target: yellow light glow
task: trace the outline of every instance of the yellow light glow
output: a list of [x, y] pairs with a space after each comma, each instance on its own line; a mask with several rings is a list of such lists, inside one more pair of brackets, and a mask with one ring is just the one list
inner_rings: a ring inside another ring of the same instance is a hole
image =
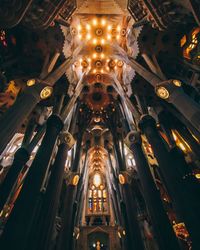
[[101, 56], [99, 56], [103, 59], [105, 57], [104, 53], [101, 53]]
[[100, 174], [96, 173], [93, 178], [93, 184], [97, 187], [99, 187], [101, 184], [101, 178]]
[[105, 18], [104, 20], [103, 18], [101, 21], [102, 26], [105, 26], [106, 22]]
[[110, 26], [109, 24], [107, 29], [110, 31], [112, 28], [111, 24]]
[[91, 34], [88, 33], [86, 37], [87, 40], [90, 40], [91, 38]]
[[44, 87], [41, 91], [40, 94], [41, 99], [45, 99], [49, 97], [52, 93], [53, 92], [53, 88], [49, 86]]
[[182, 151], [186, 151], [186, 148], [183, 143], [180, 142], [178, 145]]
[[94, 68], [93, 73], [96, 73], [97, 70], [95, 69]]
[[72, 180], [72, 185], [76, 186], [78, 184], [79, 180], [79, 175], [75, 175]]
[[29, 86], [29, 87], [34, 85], [36, 82], [36, 80], [34, 79], [29, 79], [27, 82], [27, 86]]
[[80, 24], [78, 26], [78, 30], [79, 32], [82, 28]]
[[101, 69], [101, 73], [104, 73], [104, 71], [105, 70]]
[[97, 43], [97, 39], [95, 39], [97, 38], [93, 39], [93, 44], [96, 44]]
[[80, 33], [78, 36], [79, 39], [82, 39], [82, 35]]
[[106, 69], [109, 71], [109, 67], [107, 65]]
[[196, 173], [198, 174], [195, 174], [195, 177], [198, 179], [200, 179], [200, 173]]
[[92, 57], [95, 59], [97, 56], [97, 54], [95, 53], [93, 53]]
[[117, 63], [118, 61], [118, 59], [115, 59], [114, 62]]
[[92, 22], [95, 27], [97, 24], [97, 19], [93, 19]]
[[91, 58], [86, 59], [89, 61], [87, 62], [91, 62]]
[[105, 40], [103, 39], [101, 39], [101, 43], [102, 45], [105, 44]]
[[80, 63], [84, 60], [82, 58], [79, 59]]
[[122, 185], [125, 184], [126, 181], [124, 175], [123, 174], [119, 174], [118, 178], [121, 185], [122, 183]]
[[109, 33], [107, 36], [108, 41], [109, 40], [111, 40], [111, 35]]
[[120, 35], [117, 35], [116, 38], [118, 41], [120, 39]]
[[120, 31], [121, 30], [121, 26], [119, 24], [117, 27], [117, 31]]
[[121, 234], [118, 230], [118, 237], [121, 238]]
[[88, 23], [86, 26], [87, 31], [88, 30], [92, 29], [91, 28], [91, 27]]

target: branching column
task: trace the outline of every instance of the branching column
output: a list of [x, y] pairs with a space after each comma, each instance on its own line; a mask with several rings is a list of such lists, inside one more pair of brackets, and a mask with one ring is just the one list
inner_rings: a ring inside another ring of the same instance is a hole
[[44, 137], [41, 145], [37, 153], [26, 178], [22, 189], [11, 214], [5, 227], [2, 236], [0, 240], [0, 248], [10, 250], [14, 248], [17, 250], [22, 250], [27, 249], [31, 237], [30, 233], [32, 228], [37, 220], [38, 212], [41, 205], [42, 195], [41, 190], [51, 159], [53, 150], [59, 133], [63, 127], [63, 123], [59, 116], [53, 115], [47, 120], [47, 126], [46, 133]]
[[145, 200], [152, 222], [154, 231], [158, 244], [160, 250], [167, 250], [180, 249], [172, 227], [170, 224], [169, 220], [163, 206], [160, 196], [159, 192], [156, 187], [150, 170], [149, 166], [142, 150], [141, 143], [141, 139], [139, 133], [135, 132], [136, 133], [132, 132], [128, 135], [130, 143], [130, 147], [133, 153], [137, 168], [139, 176], [143, 189], [143, 193]]
[[31, 87], [27, 87], [24, 92], [22, 92], [15, 102], [3, 115], [0, 119], [0, 153], [1, 153], [17, 131], [25, 119], [32, 111], [36, 105], [41, 99], [40, 95], [41, 91], [45, 88], [45, 85], [37, 84]]
[[193, 249], [198, 249], [200, 233], [199, 234], [200, 206], [200, 199], [199, 184], [186, 163], [183, 157], [175, 147], [169, 154], [163, 141], [163, 140], [157, 130], [155, 120], [151, 116], [147, 115], [143, 116], [139, 124], [140, 129], [146, 136], [153, 149], [155, 155], [159, 164], [162, 173], [164, 178], [169, 192], [172, 198], [173, 203], [178, 216], [180, 216], [184, 221], [192, 239], [193, 245]]

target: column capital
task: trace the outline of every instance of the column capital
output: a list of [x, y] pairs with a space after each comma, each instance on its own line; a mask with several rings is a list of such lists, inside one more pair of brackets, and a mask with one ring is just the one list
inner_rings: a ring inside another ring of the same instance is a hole
[[139, 132], [135, 131], [130, 131], [127, 135], [125, 139], [125, 143], [130, 149], [132, 145], [137, 144], [141, 145], [142, 143], [141, 137]]
[[70, 170], [68, 170], [65, 174], [65, 181], [67, 186], [71, 185], [73, 186], [77, 186], [80, 178], [80, 174], [78, 172], [74, 172]]
[[68, 150], [69, 150], [74, 146], [75, 142], [75, 140], [71, 133], [67, 132], [62, 132], [59, 137], [60, 143], [60, 144], [64, 144], [66, 145]]
[[174, 101], [172, 100], [179, 94], [183, 93], [182, 87], [181, 86], [182, 84], [180, 80], [175, 79], [171, 79], [171, 80], [164, 81], [156, 85], [158, 86], [155, 87], [155, 91], [158, 97], [165, 100], [170, 103]]

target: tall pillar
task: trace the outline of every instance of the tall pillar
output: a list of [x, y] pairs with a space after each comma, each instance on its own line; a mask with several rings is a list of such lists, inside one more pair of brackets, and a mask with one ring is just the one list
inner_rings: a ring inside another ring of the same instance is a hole
[[[129, 222], [127, 226], [129, 227], [130, 237], [131, 245], [132, 243], [132, 248], [138, 250], [143, 250], [144, 248], [143, 242], [139, 225], [137, 218], [137, 213], [136, 204], [134, 204], [134, 200], [132, 199], [132, 195], [130, 185], [125, 181], [126, 182], [121, 185], [123, 198], [125, 203], [128, 220]], [[126, 166], [122, 159], [122, 158], [116, 134], [113, 133], [113, 139], [114, 147], [118, 164], [118, 167], [120, 172], [123, 176], [126, 172]]]
[[178, 152], [176, 148], [171, 151], [171, 153], [168, 152], [164, 143], [162, 139], [157, 130], [155, 121], [150, 115], [143, 116], [139, 124], [139, 127], [146, 136], [153, 149], [155, 156], [156, 157], [167, 186], [170, 196], [171, 194], [173, 204], [177, 213], [186, 225], [192, 239], [193, 245], [193, 249], [199, 249], [199, 239], [200, 235], [199, 231], [200, 209], [200, 203], [199, 196], [200, 198], [199, 184], [189, 168], [186, 163], [182, 155]]
[[48, 170], [55, 144], [59, 133], [63, 127], [63, 123], [59, 117], [60, 116], [52, 115], [47, 122], [47, 126], [46, 133], [43, 139], [40, 147], [31, 166], [24, 183], [21, 191], [5, 227], [2, 235], [0, 241], [0, 248], [10, 250], [14, 248], [17, 250], [23, 250], [27, 249], [31, 238], [30, 232], [34, 224], [37, 220], [38, 212], [41, 205], [42, 195], [41, 191], [42, 187], [46, 174]]
[[51, 168], [51, 174], [50, 178], [41, 207], [40, 216], [38, 217], [38, 221], [35, 228], [33, 228], [32, 233], [32, 238], [33, 240], [31, 244], [29, 249], [38, 249], [49, 250], [49, 243], [51, 243], [56, 215], [58, 209], [63, 180], [64, 174], [64, 170], [67, 157], [68, 151], [73, 145], [73, 137], [68, 133], [63, 133], [60, 137], [60, 142], [54, 164]]
[[143, 193], [145, 200], [152, 222], [152, 224], [157, 242], [158, 242], [159, 250], [169, 250], [180, 249], [175, 235], [172, 227], [170, 224], [169, 220], [165, 211], [161, 200], [159, 191], [157, 189], [152, 176], [149, 166], [142, 150], [141, 143], [141, 139], [139, 133], [135, 132], [130, 132], [127, 137], [130, 143], [130, 149], [132, 150], [136, 164], [139, 176], [143, 189]]
[[[73, 232], [71, 232], [71, 231], [73, 220], [72, 221], [74, 203], [75, 199], [76, 191], [76, 186], [71, 183], [68, 183], [66, 189], [66, 193], [64, 199], [64, 206], [62, 216], [62, 220], [61, 229], [58, 240], [57, 247], [58, 250], [70, 250], [71, 246], [69, 245]], [[77, 142], [75, 158], [72, 166], [70, 170], [72, 176], [77, 173], [79, 165], [81, 152], [81, 148], [83, 133], [83, 131], [80, 131], [78, 135]]]
[[41, 95], [42, 91], [46, 88], [51, 88], [49, 87], [45, 87], [45, 85], [39, 84], [35, 84], [34, 86], [28, 87], [18, 96], [16, 101], [15, 102], [3, 115], [0, 119], [0, 153], [2, 152], [8, 143], [12, 138], [14, 135], [18, 130], [25, 119], [32, 111], [36, 105], [41, 99]]
[[14, 159], [12, 165], [7, 174], [0, 188], [0, 211], [2, 210], [8, 198], [15, 183], [20, 172], [25, 165], [26, 163], [29, 159], [30, 155], [28, 151], [24, 148], [19, 148], [16, 152], [14, 156]]
[[37, 144], [41, 138], [44, 132], [43, 126], [42, 129], [38, 131], [29, 145], [26, 146], [28, 147], [22, 147], [17, 150], [14, 156], [14, 159], [12, 165], [9, 170], [1, 186], [0, 187], [0, 210], [2, 209], [8, 198], [16, 181], [18, 176], [25, 165], [28, 161], [30, 157], [30, 155], [32, 151]]

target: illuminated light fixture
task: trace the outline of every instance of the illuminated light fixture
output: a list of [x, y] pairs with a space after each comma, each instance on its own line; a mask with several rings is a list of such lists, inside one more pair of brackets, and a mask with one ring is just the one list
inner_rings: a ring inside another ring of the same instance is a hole
[[101, 178], [100, 174], [96, 173], [93, 178], [93, 184], [97, 187], [99, 187], [100, 186], [102, 181], [101, 182]]
[[79, 175], [75, 175], [72, 180], [72, 185], [77, 186], [77, 185], [79, 181]]
[[80, 63], [84, 60], [82, 58], [79, 59]]
[[88, 62], [91, 62], [91, 58], [87, 58]]
[[93, 44], [96, 44], [97, 43], [97, 39], [95, 39], [97, 38], [93, 39]]
[[101, 39], [101, 44], [105, 44], [105, 40], [103, 39]]
[[115, 59], [114, 62], [117, 63], [118, 61], [118, 59]]
[[101, 69], [101, 73], [104, 73], [104, 71], [105, 70]]
[[121, 234], [118, 230], [118, 236], [121, 240]]
[[91, 34], [88, 33], [86, 36], [86, 39], [89, 40], [91, 39]]
[[97, 19], [93, 19], [92, 22], [92, 23], [95, 27], [97, 24]]
[[110, 26], [109, 24], [107, 29], [110, 31], [112, 28], [111, 24]]
[[93, 73], [96, 73], [97, 70], [95, 69], [94, 68]]
[[45, 99], [49, 97], [52, 93], [53, 92], [53, 88], [49, 86], [46, 86], [45, 89], [44, 87], [40, 93], [40, 95], [41, 99]]
[[106, 69], [108, 71], [111, 69], [107, 66]]
[[104, 20], [103, 18], [101, 21], [102, 26], [105, 26], [106, 22], [105, 18]]
[[200, 179], [200, 173], [196, 173], [195, 176], [197, 179]]
[[178, 87], [182, 86], [181, 85], [181, 81], [175, 79], [174, 81], [173, 79], [173, 84]]
[[79, 39], [82, 39], [82, 35], [80, 33], [78, 36]]
[[88, 30], [92, 29], [91, 28], [91, 27], [88, 23], [86, 26], [87, 31]]
[[34, 79], [29, 79], [27, 82], [27, 86], [29, 86], [29, 87], [34, 85], [36, 82], [36, 80]]
[[120, 31], [121, 29], [120, 25], [117, 26], [117, 31]]
[[122, 232], [124, 236], [126, 235], [126, 231], [124, 229]]
[[111, 40], [111, 35], [109, 33], [107, 36], [108, 41], [109, 40]]
[[120, 39], [120, 35], [117, 35], [116, 38], [118, 41]]
[[179, 142], [181, 143], [178, 143], [179, 148], [183, 151], [186, 151], [186, 148], [183, 143]]
[[126, 181], [125, 176], [123, 174], [119, 174], [118, 178], [121, 185], [124, 185]]
[[156, 89], [156, 93], [160, 98], [165, 99], [169, 98], [169, 94], [168, 90], [164, 87], [159, 87]]
[[95, 59], [97, 56], [97, 54], [95, 53], [91, 56]]
[[79, 32], [82, 28], [81, 25], [78, 25], [78, 30]]
[[102, 58], [102, 60], [105, 56], [102, 52], [100, 56]]

